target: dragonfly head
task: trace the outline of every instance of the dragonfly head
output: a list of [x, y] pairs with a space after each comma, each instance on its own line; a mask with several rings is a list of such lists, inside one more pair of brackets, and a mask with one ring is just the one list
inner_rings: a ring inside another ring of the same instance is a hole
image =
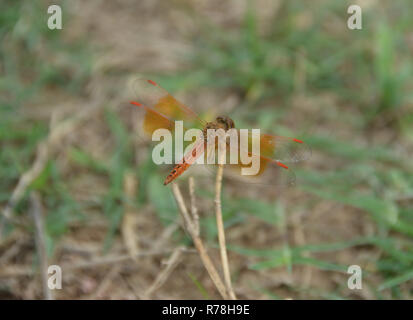
[[226, 131], [235, 127], [234, 121], [230, 118], [226, 116], [218, 116], [216, 119], [217, 127], [220, 128], [224, 129]]
[[227, 131], [235, 127], [234, 121], [228, 117], [224, 116], [218, 116], [215, 121], [207, 123], [203, 130], [204, 136], [207, 136], [208, 134], [208, 129], [212, 129], [216, 130], [218, 129], [222, 129], [225, 131]]

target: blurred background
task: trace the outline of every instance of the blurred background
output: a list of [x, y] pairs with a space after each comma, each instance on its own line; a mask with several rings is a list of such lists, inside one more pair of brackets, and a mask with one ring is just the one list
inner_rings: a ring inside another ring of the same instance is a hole
[[[1, 299], [44, 299], [40, 274], [45, 262], [61, 266], [63, 274], [62, 290], [53, 290], [55, 299], [209, 299], [220, 298], [186, 233], [180, 227], [177, 207], [170, 188], [162, 185], [168, 169], [154, 165], [151, 160], [151, 146], [138, 138], [137, 116], [129, 102], [131, 98], [127, 83], [136, 75], [154, 80], [208, 120], [219, 114], [229, 114], [239, 126], [302, 139], [312, 147], [312, 158], [295, 168], [297, 186], [280, 191], [225, 182], [223, 188], [223, 209], [233, 286], [238, 297], [245, 299], [411, 299], [413, 295], [413, 78], [413, 2], [408, 0], [386, 1], [357, 1], [235, 0], [43, 1], [2, 0], [0, 4], [0, 295]], [[201, 223], [201, 234], [215, 263], [219, 267], [219, 254], [213, 210], [213, 178], [197, 177], [196, 194]], [[153, 284], [176, 248], [184, 248], [171, 273], [161, 287], [154, 289]], [[47, 9], [50, 4], [60, 4], [63, 12], [63, 30], [49, 30]], [[349, 290], [347, 267], [358, 264], [363, 270], [363, 290]], [[362, 9], [362, 30], [349, 30], [347, 7], [358, 3]], [[36, 236], [45, 242], [44, 254], [36, 245]], [[44, 228], [35, 228], [38, 217], [44, 217]], [[187, 179], [179, 179], [181, 190], [187, 191]]]

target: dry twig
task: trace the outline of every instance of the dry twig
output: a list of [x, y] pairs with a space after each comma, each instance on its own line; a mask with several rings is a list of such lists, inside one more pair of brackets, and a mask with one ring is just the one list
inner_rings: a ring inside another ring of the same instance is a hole
[[136, 224], [136, 213], [132, 205], [128, 204], [130, 200], [131, 202], [136, 194], [137, 186], [137, 181], [135, 175], [131, 172], [127, 172], [124, 177], [124, 193], [127, 198], [126, 202], [124, 206], [125, 210], [122, 220], [121, 228], [121, 232], [124, 243], [130, 256], [135, 258], [136, 254], [137, 254], [139, 249], [138, 244], [138, 235], [135, 228]]
[[45, 234], [43, 220], [42, 211], [42, 207], [40, 199], [38, 194], [32, 192], [30, 196], [31, 210], [33, 217], [35, 225], [35, 236], [37, 251], [39, 256], [40, 264], [40, 268], [42, 283], [43, 295], [46, 300], [53, 300], [52, 293], [48, 286], [48, 263], [46, 247], [45, 242]]
[[191, 206], [191, 213], [193, 217], [193, 221], [195, 229], [196, 230], [198, 234], [197, 234], [199, 237], [199, 218], [196, 205], [195, 198], [195, 186], [193, 177], [191, 176], [189, 179], [189, 190]]
[[180, 212], [184, 220], [184, 224], [187, 230], [193, 241], [195, 246], [206, 269], [214, 284], [221, 295], [225, 299], [229, 299], [225, 286], [220, 277], [208, 254], [207, 253], [204, 245], [199, 235], [199, 229], [197, 230], [195, 225], [192, 219], [189, 215], [188, 211], [179, 188], [177, 184], [174, 181], [172, 184], [172, 190]]
[[[222, 215], [221, 196], [222, 185], [223, 169], [223, 161], [219, 161], [215, 187], [215, 210], [217, 226], [219, 243], [220, 249], [221, 261], [223, 268], [224, 278], [227, 291], [231, 299], [236, 300], [236, 297], [232, 287], [227, 252], [225, 238], [225, 233]], [[222, 157], [226, 154], [222, 153], [220, 157]]]
[[[124, 262], [132, 259], [135, 257], [145, 257], [159, 255], [163, 255], [174, 251], [170, 249], [166, 249], [164, 250], [155, 250], [139, 251], [133, 258], [128, 254], [98, 258], [91, 261], [82, 262], [75, 264], [68, 263], [61, 266], [65, 272], [69, 272], [81, 269], [94, 268], [107, 266], [113, 264]], [[33, 269], [29, 267], [18, 265], [9, 265], [0, 267], [0, 278], [5, 277], [30, 276], [35, 273]], [[190, 249], [182, 249], [183, 252], [193, 253], [197, 251]]]
[[69, 120], [61, 122], [57, 125], [51, 126], [52, 128], [47, 138], [38, 144], [36, 152], [36, 158], [31, 168], [21, 176], [5, 208], [1, 211], [2, 215], [0, 218], [0, 237], [1, 239], [4, 223], [4, 219], [11, 221], [15, 224], [19, 224], [19, 222], [13, 215], [14, 208], [19, 203], [28, 187], [38, 176], [42, 171], [46, 165], [53, 147], [58, 146], [62, 138], [72, 131], [77, 124], [88, 117], [91, 113], [99, 109], [100, 105], [100, 100], [90, 108], [85, 109]]
[[166, 267], [160, 272], [152, 284], [146, 291], [141, 298], [144, 299], [150, 299], [151, 295], [163, 285], [167, 280], [179, 263], [183, 251], [183, 247], [177, 247], [173, 252], [166, 263]]
[[104, 296], [105, 292], [109, 289], [111, 284], [112, 284], [114, 278], [118, 275], [120, 270], [122, 266], [118, 264], [117, 264], [113, 266], [112, 266], [110, 270], [106, 275], [102, 281], [100, 283], [98, 287], [95, 291], [91, 296], [91, 299], [100, 299], [104, 298]]

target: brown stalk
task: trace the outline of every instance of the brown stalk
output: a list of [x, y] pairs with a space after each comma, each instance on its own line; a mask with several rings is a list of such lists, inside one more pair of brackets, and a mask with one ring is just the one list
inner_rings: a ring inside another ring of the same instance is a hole
[[218, 237], [220, 249], [221, 261], [223, 269], [225, 283], [230, 299], [236, 300], [236, 297], [232, 287], [231, 279], [226, 246], [225, 237], [225, 233], [222, 214], [221, 195], [222, 186], [223, 168], [224, 167], [223, 163], [222, 158], [225, 154], [221, 152], [221, 161], [219, 161], [215, 187], [215, 210], [217, 226], [218, 233]]
[[209, 275], [220, 294], [226, 300], [230, 298], [227, 292], [226, 288], [219, 275], [209, 256], [201, 239], [199, 235], [199, 224], [198, 227], [194, 221], [195, 219], [190, 217], [186, 206], [179, 188], [177, 184], [174, 181], [172, 184], [172, 189], [174, 196], [179, 208], [179, 210], [184, 221], [185, 228], [191, 237], [201, 259]]
[[163, 286], [163, 285], [171, 275], [172, 273], [180, 263], [182, 254], [184, 249], [183, 247], [177, 247], [173, 252], [166, 263], [166, 267], [158, 274], [156, 278], [152, 284], [146, 291], [142, 296], [141, 299], [145, 300], [146, 299], [150, 299], [154, 292]]
[[45, 240], [45, 234], [41, 201], [39, 195], [36, 193], [32, 192], [30, 196], [31, 210], [33, 218], [35, 225], [35, 239], [37, 251], [39, 256], [40, 264], [40, 268], [42, 283], [43, 294], [45, 300], [53, 300], [53, 296], [51, 291], [48, 286], [48, 260], [46, 247]]

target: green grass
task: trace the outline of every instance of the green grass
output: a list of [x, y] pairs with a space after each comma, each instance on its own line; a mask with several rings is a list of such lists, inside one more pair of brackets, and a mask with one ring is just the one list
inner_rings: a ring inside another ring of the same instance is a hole
[[[194, 52], [189, 56], [190, 68], [172, 75], [158, 74], [153, 77], [171, 92], [209, 87], [214, 90], [235, 93], [242, 98], [233, 115], [240, 127], [256, 126], [273, 133], [296, 136], [297, 132], [284, 124], [283, 119], [301, 108], [293, 109], [292, 102], [297, 95], [307, 96], [309, 100], [325, 93], [334, 96], [334, 104], [321, 108], [322, 115], [315, 114], [300, 122], [300, 135], [313, 148], [313, 154], [324, 159], [327, 167], [317, 170], [310, 161], [306, 169], [297, 169], [298, 188], [312, 197], [312, 201], [325, 201], [346, 206], [368, 216], [375, 225], [375, 235], [351, 240], [295, 246], [284, 243], [269, 250], [231, 246], [231, 250], [256, 261], [248, 267], [254, 270], [285, 268], [291, 272], [297, 265], [306, 265], [326, 271], [345, 272], [348, 266], [319, 258], [318, 253], [335, 252], [361, 246], [375, 248], [382, 253], [366, 276], [366, 285], [375, 289], [376, 298], [409, 298], [399, 286], [412, 280], [413, 246], [413, 212], [411, 202], [399, 200], [400, 196], [413, 195], [413, 167], [404, 152], [413, 141], [412, 87], [413, 71], [411, 51], [405, 39], [413, 26], [410, 14], [413, 10], [412, 1], [387, 2], [388, 15], [374, 8], [363, 11], [363, 31], [349, 31], [345, 26], [345, 2], [331, 2], [321, 7], [294, 1], [285, 1], [265, 33], [260, 33], [258, 17], [251, 2], [240, 28], [221, 28], [204, 17], [198, 17], [204, 33], [194, 41]], [[49, 124], [43, 121], [33, 122], [25, 116], [24, 110], [45, 93], [50, 91], [78, 97], [84, 94], [84, 86], [90, 78], [95, 55], [83, 39], [69, 44], [55, 31], [48, 30], [44, 21], [37, 17], [46, 11], [41, 5], [25, 1], [3, 1], [0, 5], [0, 56], [3, 73], [0, 84], [0, 203], [5, 206], [19, 178], [33, 163], [37, 143], [47, 136]], [[150, 203], [162, 223], [166, 225], [176, 220], [178, 212], [170, 190], [162, 185], [163, 178], [150, 158], [135, 168], [130, 133], [116, 113], [109, 106], [103, 121], [116, 147], [107, 161], [99, 161], [81, 147], [73, 147], [69, 153], [69, 160], [79, 167], [107, 178], [109, 189], [98, 201], [104, 218], [109, 221], [109, 229], [103, 245], [105, 249], [109, 248], [119, 227], [126, 199], [123, 193], [123, 180], [125, 173], [134, 170], [139, 181], [139, 192], [132, 205], [140, 207]], [[49, 211], [46, 222], [49, 253], [67, 229], [68, 224], [75, 219], [86, 219], [84, 212], [86, 204], [75, 202], [55, 160], [51, 160], [29, 189], [40, 192]], [[223, 207], [226, 227], [245, 224], [251, 215], [272, 226], [279, 232], [284, 232], [286, 217], [285, 203], [275, 200], [239, 198], [228, 197], [224, 192]], [[208, 216], [202, 219], [203, 233], [211, 244], [216, 241], [215, 217]], [[316, 298], [346, 299], [345, 287], [331, 292], [311, 292]], [[354, 138], [345, 140], [336, 134], [334, 121], [344, 123]], [[303, 12], [312, 16], [312, 23], [306, 28], [296, 27]], [[304, 133], [315, 126], [325, 126], [330, 135]], [[22, 215], [28, 207], [27, 193], [17, 207], [17, 214]], [[212, 190], [196, 190], [199, 197], [213, 200]], [[196, 278], [189, 276], [202, 295], [207, 296], [206, 291]], [[60, 56], [59, 63], [38, 53], [39, 47], [52, 57]], [[383, 133], [390, 138], [381, 143], [372, 138]], [[310, 207], [311, 203], [292, 204], [290, 209]], [[279, 295], [262, 288], [255, 288], [273, 298]], [[337, 22], [343, 20], [343, 28], [327, 28]], [[373, 273], [381, 279], [378, 285], [369, 278]], [[299, 74], [305, 75], [301, 82], [296, 79]]]
[[[15, 1], [3, 1], [0, 5], [0, 58], [2, 67], [0, 81], [0, 174], [2, 178], [0, 184], [0, 200], [3, 205], [7, 202], [13, 189], [21, 175], [31, 167], [35, 157], [37, 143], [46, 137], [48, 133], [48, 123], [44, 121], [34, 122], [26, 116], [25, 111], [31, 108], [33, 103], [45, 93], [51, 89], [56, 93], [82, 95], [82, 89], [90, 74], [92, 57], [84, 40], [74, 43], [70, 43], [61, 38], [58, 32], [49, 30], [44, 20], [40, 19], [47, 11], [47, 7], [39, 2]], [[56, 240], [66, 231], [67, 224], [74, 219], [80, 219], [81, 206], [70, 197], [55, 161], [51, 160], [43, 171], [32, 184], [19, 204], [16, 209], [18, 214], [26, 213], [28, 194], [33, 189], [40, 191], [45, 200], [45, 204], [53, 214], [47, 216], [46, 224], [49, 252], [51, 252]], [[59, 63], [52, 57], [60, 57]]]
[[[337, 98], [339, 106], [329, 106], [338, 114], [342, 113], [357, 140], [345, 141], [332, 135], [304, 135], [303, 139], [312, 146], [313, 153], [322, 154], [326, 161], [339, 164], [337, 168], [329, 170], [297, 170], [299, 188], [323, 200], [339, 203], [368, 213], [377, 226], [377, 236], [343, 243], [333, 243], [291, 248], [283, 246], [274, 250], [267, 251], [250, 248], [233, 248], [236, 252], [262, 259], [249, 267], [255, 270], [284, 267], [290, 268], [302, 264], [325, 270], [346, 271], [347, 266], [308, 257], [302, 253], [324, 250], [339, 251], [346, 247], [364, 244], [376, 247], [383, 251], [383, 255], [376, 263], [377, 272], [382, 276], [383, 281], [378, 290], [390, 289], [390, 295], [395, 298], [405, 298], [396, 287], [413, 279], [410, 268], [413, 249], [412, 206], [398, 201], [399, 196], [413, 194], [413, 167], [403, 154], [395, 150], [395, 144], [411, 142], [413, 129], [407, 125], [412, 123], [412, 115], [407, 106], [412, 103], [411, 89], [413, 76], [411, 56], [404, 40], [406, 30], [413, 28], [406, 12], [412, 5], [406, 1], [391, 6], [393, 14], [377, 19], [378, 12], [374, 9], [364, 12], [364, 31], [352, 32], [344, 29], [337, 32], [327, 32], [323, 26], [338, 13], [346, 12], [344, 5], [333, 4], [323, 7], [313, 7], [294, 1], [285, 1], [270, 30], [264, 35], [258, 33], [256, 16], [252, 7], [248, 10], [241, 28], [226, 30], [204, 22], [209, 29], [198, 43], [199, 50], [194, 57], [194, 68], [188, 73], [165, 77], [166, 85], [174, 82], [190, 90], [194, 87], [206, 86], [232, 90], [240, 93], [246, 98], [234, 113], [237, 123], [258, 125], [264, 129], [272, 129], [276, 123], [279, 134], [294, 134], [282, 125], [283, 116], [290, 112], [288, 106], [292, 96], [297, 93], [304, 93], [310, 96], [326, 92], [333, 93]], [[245, 223], [247, 214], [253, 215], [270, 224], [279, 224], [274, 203], [255, 199], [224, 199], [224, 215], [227, 226]], [[383, 123], [399, 139], [390, 143], [361, 146], [364, 137], [375, 134], [371, 126], [377, 123]], [[295, 29], [294, 21], [303, 11], [312, 13], [314, 22], [308, 29]], [[299, 86], [294, 82], [299, 58], [306, 77], [304, 85]], [[216, 232], [212, 217], [203, 222], [209, 239], [214, 239]], [[276, 111], [265, 108], [275, 98], [280, 106]], [[376, 291], [377, 298], [383, 298], [380, 292]], [[302, 124], [311, 129], [312, 123]], [[340, 297], [342, 293], [329, 293]]]

